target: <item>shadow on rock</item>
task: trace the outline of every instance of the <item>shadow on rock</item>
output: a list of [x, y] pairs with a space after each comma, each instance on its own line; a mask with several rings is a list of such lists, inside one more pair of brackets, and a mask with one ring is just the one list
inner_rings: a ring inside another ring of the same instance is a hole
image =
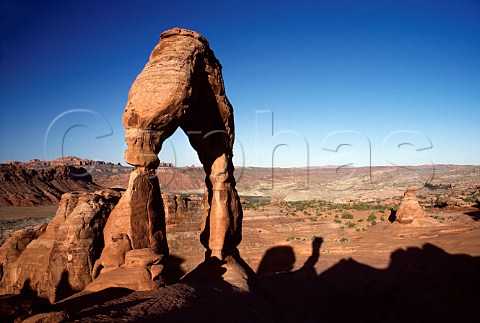
[[465, 212], [466, 215], [470, 216], [473, 220], [478, 221], [480, 220], [480, 209], [478, 210], [473, 211]]
[[72, 297], [63, 300], [55, 304], [53, 308], [56, 311], [61, 311], [63, 310], [69, 313], [81, 312], [85, 309], [93, 307], [99, 307], [103, 304], [113, 300], [121, 298], [133, 293], [133, 291], [125, 288], [109, 288], [96, 292], [82, 292], [72, 296]]
[[14, 295], [0, 295], [0, 322], [12, 322], [24, 319], [34, 314], [51, 310], [52, 307], [49, 301], [43, 298], [39, 297], [35, 291], [31, 289], [29, 280], [26, 280], [21, 290], [20, 294]]
[[[255, 274], [240, 257], [227, 257], [227, 261], [221, 261], [215, 258], [210, 258], [200, 264], [176, 283], [156, 290], [142, 291], [133, 291], [126, 289], [112, 288], [92, 293], [82, 292], [56, 304], [52, 310], [57, 312], [66, 311], [70, 320], [88, 320], [92, 321], [113, 320], [153, 322], [279, 322], [271, 304], [264, 295]], [[181, 258], [174, 258], [173, 262], [179, 264]], [[177, 277], [181, 273], [177, 270]]]
[[[452, 255], [431, 244], [426, 244], [421, 248], [400, 249], [392, 253], [390, 266], [385, 269], [377, 269], [357, 262], [351, 259], [341, 261], [318, 276], [314, 275], [313, 263], [320, 259], [319, 244], [314, 242], [311, 256], [302, 268], [296, 271], [271, 273], [258, 277], [274, 296], [276, 303], [284, 321], [321, 322], [374, 322], [397, 321], [419, 322], [432, 321], [471, 321], [478, 317], [477, 305], [480, 301], [480, 257], [473, 257], [466, 255]], [[291, 260], [287, 260], [284, 266], [291, 266]], [[267, 251], [266, 256], [272, 254]]]
[[185, 271], [182, 270], [180, 265], [185, 261], [183, 258], [178, 257], [171, 255], [169, 255], [165, 263], [165, 267], [163, 271], [162, 272], [162, 276], [164, 280], [167, 285], [171, 285], [180, 281], [181, 277], [185, 276]]
[[278, 318], [259, 283], [253, 270], [238, 256], [228, 257], [226, 261], [221, 261], [213, 257], [201, 263], [193, 270], [182, 278], [181, 282], [193, 288], [195, 296], [188, 301], [186, 306], [166, 313], [157, 318], [166, 322], [187, 321], [208, 322], [278, 322]]

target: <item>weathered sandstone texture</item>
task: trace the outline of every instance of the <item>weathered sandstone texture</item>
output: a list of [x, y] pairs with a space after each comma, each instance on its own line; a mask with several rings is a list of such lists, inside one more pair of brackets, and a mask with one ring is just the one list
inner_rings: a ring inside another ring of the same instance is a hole
[[222, 259], [225, 255], [232, 253], [241, 240], [241, 226], [242, 212], [233, 175], [232, 151], [234, 139], [234, 130], [233, 109], [226, 96], [220, 65], [209, 45], [207, 40], [196, 32], [177, 28], [164, 32], [159, 43], [152, 52], [149, 61], [132, 86], [123, 119], [128, 147], [125, 153], [125, 160], [133, 166], [155, 169], [159, 162], [157, 157], [164, 141], [180, 127], [188, 135], [190, 143], [197, 152], [206, 173], [206, 205], [202, 230], [202, 242], [207, 249], [208, 253]]
[[72, 193], [67, 193], [62, 196], [59, 208], [55, 216], [45, 229], [40, 226], [31, 232], [27, 230], [16, 232], [0, 249], [0, 256], [2, 263], [3, 275], [0, 282], [0, 294], [17, 294], [23, 291], [33, 290], [41, 297], [47, 298], [52, 302], [84, 289], [92, 280], [91, 274], [95, 260], [99, 258], [103, 245], [103, 228], [110, 213], [120, 198], [120, 193], [113, 190], [103, 190], [94, 192]]
[[405, 224], [412, 223], [416, 219], [423, 219], [426, 215], [424, 210], [422, 206], [421, 207], [416, 198], [416, 191], [414, 187], [411, 186], [407, 188], [405, 194], [404, 192], [404, 197], [396, 213], [396, 220], [400, 223]]
[[[127, 287], [135, 289], [149, 289], [149, 278], [154, 286], [161, 285], [161, 270], [168, 253], [165, 212], [158, 179], [155, 172], [160, 162], [158, 158], [163, 142], [179, 128], [185, 132], [204, 167], [206, 188], [201, 240], [207, 251], [207, 257], [213, 256], [222, 260], [229, 256], [238, 254], [237, 247], [241, 240], [242, 211], [233, 174], [232, 152], [234, 139], [233, 109], [226, 96], [220, 65], [206, 39], [196, 32], [175, 28], [163, 33], [159, 42], [152, 52], [148, 62], [131, 87], [122, 122], [126, 131], [125, 139], [128, 147], [125, 153], [125, 160], [136, 168], [131, 174], [127, 190], [112, 213], [104, 230], [105, 248], [93, 271], [95, 280], [89, 290], [97, 290], [112, 286], [125, 286], [126, 277], [130, 277]], [[171, 216], [168, 208], [168, 219], [173, 222], [178, 220]], [[141, 254], [148, 261], [138, 261]]]
[[45, 233], [47, 225], [48, 224], [44, 223], [31, 228], [22, 229], [14, 232], [0, 247], [0, 282], [3, 276], [3, 266], [9, 263], [12, 263], [18, 259], [21, 254], [26, 248], [29, 243]]
[[198, 195], [193, 195], [185, 196], [172, 194], [168, 194], [162, 193], [162, 198], [164, 202], [165, 216], [167, 225], [171, 225], [184, 223], [189, 222], [196, 222], [199, 220], [203, 210], [204, 210], [205, 204], [204, 198]]

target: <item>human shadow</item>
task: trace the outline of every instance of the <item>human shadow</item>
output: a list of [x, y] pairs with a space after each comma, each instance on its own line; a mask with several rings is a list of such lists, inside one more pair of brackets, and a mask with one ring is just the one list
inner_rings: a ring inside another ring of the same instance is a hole
[[[442, 322], [461, 321], [468, 322], [477, 320], [480, 314], [478, 307], [480, 300], [480, 258], [467, 255], [452, 255], [431, 244], [425, 244], [422, 248], [412, 247], [405, 250], [399, 249], [392, 253], [390, 266], [381, 270], [350, 259], [342, 260], [319, 275], [312, 275], [315, 263], [320, 259], [320, 253], [316, 254], [316, 248], [312, 247], [312, 256], [307, 260], [302, 268], [296, 271], [271, 273], [258, 277], [275, 297], [275, 302], [284, 322], [298, 321], [305, 322], [418, 322], [425, 321]], [[283, 265], [291, 266], [291, 259]], [[266, 256], [272, 254], [267, 251]]]
[[278, 273], [286, 272], [290, 272], [293, 268], [295, 261], [295, 256], [294, 252], [292, 248], [288, 246], [277, 246], [269, 249], [264, 255], [261, 261], [257, 270], [257, 274], [261, 276]]
[[317, 274], [314, 266], [318, 261], [320, 257], [320, 249], [323, 242], [323, 238], [317, 237], [312, 241], [312, 249], [311, 254], [299, 270], [292, 271], [293, 267], [296, 260], [293, 248], [289, 246], [276, 246], [266, 251], [257, 271], [258, 278], [260, 282], [273, 298], [272, 301], [276, 307], [282, 322], [304, 322], [307, 318], [309, 313], [315, 302], [315, 297], [321, 292], [317, 288]]

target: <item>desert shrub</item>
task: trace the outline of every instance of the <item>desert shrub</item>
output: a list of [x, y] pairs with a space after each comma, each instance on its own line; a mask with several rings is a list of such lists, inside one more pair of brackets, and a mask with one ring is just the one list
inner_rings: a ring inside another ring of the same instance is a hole
[[353, 214], [352, 214], [348, 212], [343, 212], [341, 218], [344, 219], [353, 219]]
[[359, 219], [358, 222], [363, 222], [364, 221], [363, 217], [362, 219]]
[[428, 182], [425, 182], [423, 185], [423, 187], [428, 189], [433, 190], [435, 189], [435, 186]]
[[253, 196], [242, 196], [242, 198], [243, 198], [249, 202], [248, 204], [243, 204], [242, 207], [244, 209], [252, 209], [256, 210], [260, 207], [262, 207], [270, 204], [271, 199], [269, 197]]
[[342, 221], [340, 219], [336, 218], [335, 217], [334, 222], [338, 223], [342, 223]]
[[342, 237], [339, 241], [342, 243], [348, 242], [348, 238], [344, 237]]
[[285, 240], [287, 241], [298, 240], [302, 240], [298, 237], [290, 237]]
[[375, 214], [373, 213], [368, 216], [367, 221], [372, 222], [376, 220], [377, 218]]
[[346, 224], [348, 227], [349, 228], [353, 228], [357, 225], [353, 222], [349, 222], [351, 221], [347, 222]]

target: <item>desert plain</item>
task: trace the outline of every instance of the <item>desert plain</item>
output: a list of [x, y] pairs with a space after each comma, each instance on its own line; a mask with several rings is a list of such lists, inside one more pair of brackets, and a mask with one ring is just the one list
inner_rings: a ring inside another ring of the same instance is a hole
[[[203, 170], [198, 167], [184, 167], [160, 166], [157, 171], [166, 210], [167, 234], [170, 255], [166, 263], [166, 286], [162, 293], [117, 291], [106, 297], [94, 304], [77, 301], [69, 315], [70, 320], [108, 321], [113, 318], [122, 320], [191, 319], [203, 312], [202, 307], [223, 304], [218, 311], [204, 317], [221, 319], [226, 312], [246, 312], [238, 316], [239, 320], [298, 321], [452, 321], [458, 318], [474, 321], [479, 311], [474, 306], [480, 296], [480, 168], [476, 166], [446, 165], [409, 167], [370, 167], [342, 169], [340, 173], [336, 167], [317, 167], [296, 169], [236, 168], [235, 173], [243, 211], [243, 238], [239, 248], [241, 257], [255, 273], [255, 286], [250, 295], [230, 299], [220, 287], [212, 290], [199, 287], [193, 291], [181, 285], [182, 277], [196, 268], [204, 259], [204, 249], [199, 240], [204, 201], [203, 192]], [[14, 205], [16, 200], [22, 200], [22, 190], [4, 190], [2, 198], [7, 202], [0, 210], [1, 239], [3, 243], [15, 230], [30, 228], [50, 221], [58, 208], [56, 200], [45, 201], [40, 193], [49, 191], [38, 183], [36, 197], [29, 206]], [[88, 161], [82, 167], [91, 177], [91, 184], [96, 188], [114, 188], [121, 192], [126, 188], [131, 167]], [[394, 219], [407, 187], [415, 187], [417, 200], [427, 215], [409, 224], [401, 224]], [[18, 164], [14, 167], [37, 170], [66, 167], [78, 158], [73, 157], [49, 166], [40, 165], [35, 161]], [[57, 311], [73, 307], [68, 298], [53, 305]], [[18, 177], [15, 187], [22, 187], [22, 179]], [[56, 186], [67, 190], [66, 183]]]

